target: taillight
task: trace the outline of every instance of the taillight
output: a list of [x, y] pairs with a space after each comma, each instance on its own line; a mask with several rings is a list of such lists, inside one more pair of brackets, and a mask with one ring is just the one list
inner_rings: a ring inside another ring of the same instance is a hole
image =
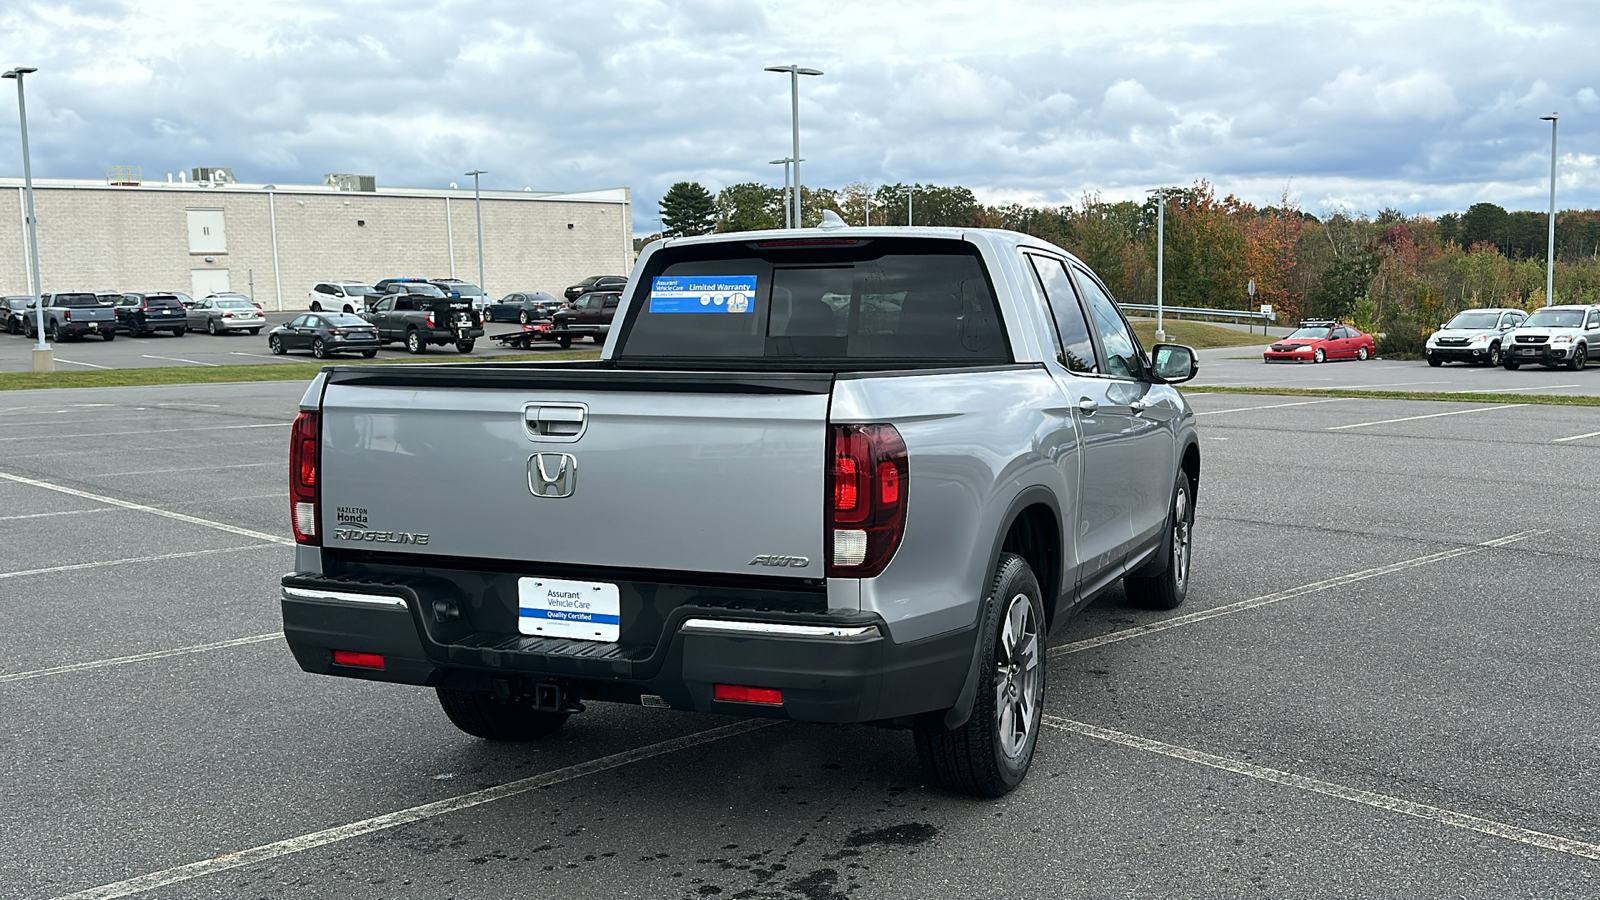
[[346, 329], [336, 328], [330, 328], [328, 333], [331, 335], [344, 335], [348, 333]]
[[873, 577], [881, 573], [893, 556], [904, 533], [908, 463], [907, 449], [897, 430], [890, 424], [832, 425], [829, 451], [828, 518], [825, 545], [827, 556], [826, 574], [830, 577]]
[[316, 412], [300, 412], [294, 421], [291, 434], [290, 461], [290, 482], [291, 518], [295, 539], [300, 544], [320, 546], [320, 536], [318, 532], [320, 493], [318, 482], [320, 414]]
[[426, 315], [425, 320], [427, 327], [431, 328], [435, 327], [435, 323], [433, 314], [431, 312]]
[[63, 315], [64, 322], [65, 321], [71, 322], [71, 309], [65, 309]]

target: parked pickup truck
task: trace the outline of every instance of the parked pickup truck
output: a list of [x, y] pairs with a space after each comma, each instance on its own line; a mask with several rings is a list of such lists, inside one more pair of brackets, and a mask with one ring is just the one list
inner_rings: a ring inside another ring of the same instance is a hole
[[[1168, 610], [1185, 601], [1200, 459], [1193, 413], [1174, 385], [1197, 373], [1194, 351], [1175, 344], [1143, 350], [1103, 284], [1077, 259], [1051, 244], [1010, 231], [847, 227], [830, 215], [824, 228], [670, 239], [646, 247], [598, 362], [328, 368], [311, 383], [292, 428], [290, 470], [296, 570], [281, 579], [284, 635], [300, 666], [309, 672], [432, 687], [456, 727], [492, 741], [539, 738], [594, 701], [828, 723], [873, 723], [909, 729], [932, 779], [952, 791], [995, 797], [1017, 786], [1030, 765], [1041, 723], [1048, 632], [1119, 581], [1134, 602]], [[417, 488], [459, 471], [447, 496]]]
[[[43, 314], [46, 336], [49, 341], [98, 335], [103, 341], [112, 341], [116, 338], [114, 309], [101, 303], [94, 292], [58, 292], [43, 294]], [[36, 319], [30, 316], [26, 319], [27, 337], [37, 337]]]
[[468, 298], [448, 298], [431, 285], [424, 285], [442, 295], [436, 296], [401, 291], [387, 294], [361, 317], [375, 325], [382, 343], [402, 341], [410, 353], [423, 354], [429, 345], [454, 344], [460, 353], [471, 353], [476, 339], [484, 334], [481, 319]]

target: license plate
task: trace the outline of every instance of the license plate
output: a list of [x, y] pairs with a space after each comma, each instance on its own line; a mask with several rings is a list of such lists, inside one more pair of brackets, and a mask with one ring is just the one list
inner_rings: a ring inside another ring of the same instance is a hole
[[1535, 349], [1527, 348], [1519, 348], [1518, 353], [1522, 355], [1533, 355], [1539, 352]]
[[519, 634], [610, 642], [618, 641], [620, 634], [620, 600], [616, 584], [523, 577], [519, 579]]

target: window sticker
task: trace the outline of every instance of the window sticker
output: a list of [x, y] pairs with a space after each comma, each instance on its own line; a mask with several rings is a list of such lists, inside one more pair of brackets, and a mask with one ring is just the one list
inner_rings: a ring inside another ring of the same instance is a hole
[[654, 277], [652, 284], [649, 308], [650, 313], [747, 313], [752, 311], [758, 276], [703, 276]]

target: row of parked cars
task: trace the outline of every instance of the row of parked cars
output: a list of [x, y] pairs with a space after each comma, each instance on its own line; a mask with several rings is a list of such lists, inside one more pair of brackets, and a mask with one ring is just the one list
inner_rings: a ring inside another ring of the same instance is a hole
[[[1430, 366], [1438, 367], [1449, 361], [1516, 370], [1525, 364], [1581, 370], [1600, 355], [1600, 304], [1571, 304], [1543, 307], [1531, 313], [1517, 308], [1481, 308], [1462, 311], [1426, 339], [1425, 357]], [[1297, 330], [1263, 351], [1264, 362], [1323, 362], [1339, 358], [1365, 360], [1377, 355], [1373, 336], [1332, 320], [1303, 320]]]
[[3, 331], [37, 338], [40, 317], [47, 338], [52, 341], [97, 337], [111, 342], [120, 333], [135, 337], [164, 332], [179, 337], [191, 330], [203, 330], [215, 335], [237, 331], [259, 334], [266, 324], [264, 311], [246, 296], [228, 292], [209, 295], [197, 300], [181, 292], [148, 293], [80, 292], [49, 292], [42, 296], [42, 317], [32, 296], [3, 297], [4, 311]]

